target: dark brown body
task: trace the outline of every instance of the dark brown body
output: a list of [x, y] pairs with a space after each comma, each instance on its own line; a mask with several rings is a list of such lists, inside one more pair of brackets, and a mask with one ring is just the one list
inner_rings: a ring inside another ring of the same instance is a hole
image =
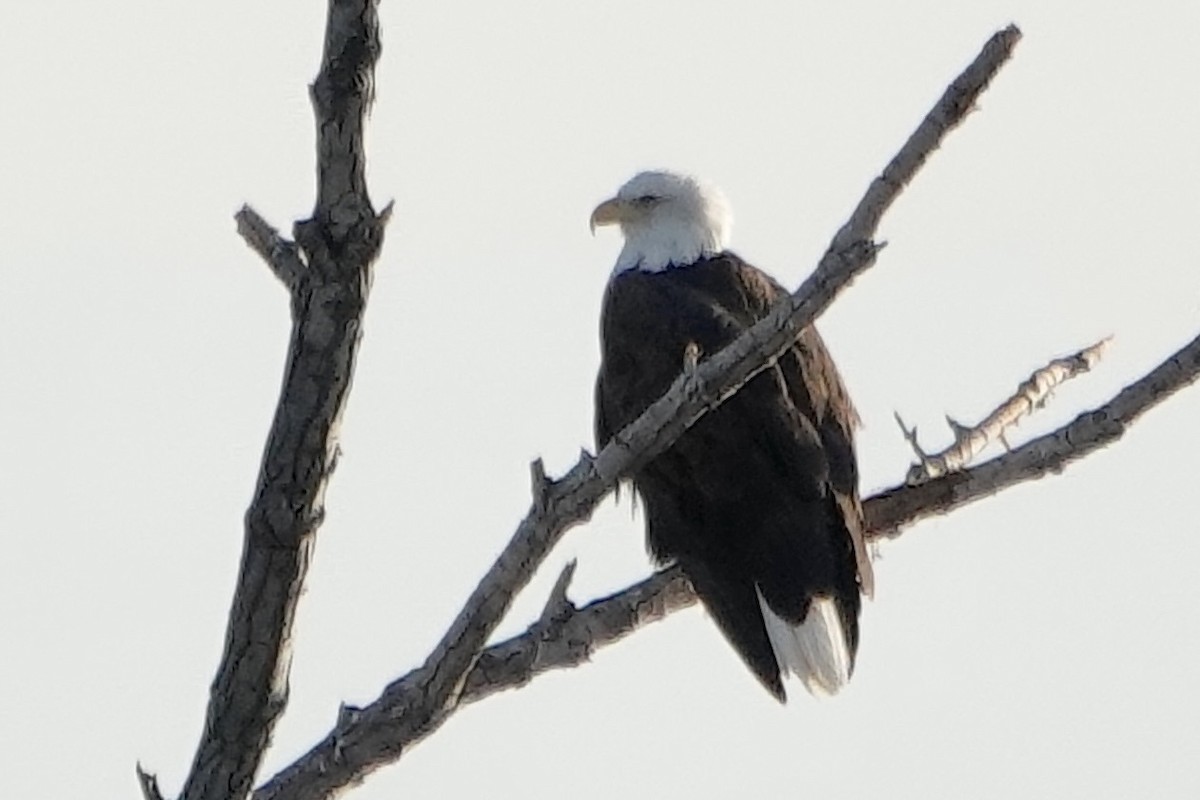
[[[856, 417], [848, 395], [816, 329], [810, 328], [773, 365], [761, 372], [718, 408], [705, 415], [670, 448], [632, 476], [647, 516], [647, 547], [658, 562], [678, 561], [721, 629], [766, 688], [782, 701], [786, 696], [755, 591], [756, 585], [773, 612], [793, 624], [803, 621], [814, 594], [834, 598], [852, 660], [857, 647], [860, 591], [871, 591], [870, 566], [865, 554], [853, 438]], [[596, 435], [600, 447], [661, 395], [681, 371], [687, 347], [695, 342], [703, 357], [711, 356], [764, 316], [785, 291], [769, 277], [729, 252], [696, 263], [655, 273], [628, 271], [614, 277], [607, 288], [602, 315], [602, 361], [596, 389]]]

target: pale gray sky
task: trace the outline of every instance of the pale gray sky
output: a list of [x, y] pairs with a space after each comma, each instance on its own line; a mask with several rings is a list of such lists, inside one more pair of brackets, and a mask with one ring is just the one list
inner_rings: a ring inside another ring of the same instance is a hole
[[[363, 703], [423, 658], [528, 506], [527, 461], [540, 454], [557, 474], [590, 442], [598, 304], [618, 243], [615, 233], [587, 234], [588, 212], [636, 170], [657, 165], [696, 172], [721, 185], [735, 206], [735, 249], [793, 287], [808, 271], [869, 180], [991, 32], [1014, 20], [1026, 31], [1014, 61], [883, 222], [887, 251], [820, 323], [865, 419], [860, 452], [865, 493], [900, 481], [911, 458], [890, 416], [897, 409], [936, 447], [945, 443], [944, 412], [973, 421], [1045, 360], [1115, 333], [1112, 355], [1018, 432], [1020, 439], [1069, 419], [1151, 368], [1200, 329], [1200, 272], [1190, 239], [1200, 207], [1200, 3], [1176, 2], [665, 2], [545, 3], [383, 3], [384, 51], [370, 131], [370, 184], [378, 206], [394, 197], [397, 210], [380, 260], [337, 473], [296, 631], [291, 703], [265, 767], [268, 775], [314, 743], [333, 723], [339, 702]], [[5, 291], [0, 297], [0, 416], [8, 425], [0, 569], [0, 743], [9, 798], [135, 797], [134, 762], [140, 758], [173, 794], [189, 765], [218, 655], [241, 542], [241, 522], [279, 382], [288, 329], [286, 294], [235, 235], [231, 214], [246, 201], [283, 228], [312, 208], [312, 124], [305, 88], [317, 69], [325, 2], [56, 1], [7, 8], [0, 31], [0, 81], [6, 106], [0, 173]], [[1200, 389], [1156, 409], [1118, 444], [1065, 473], [920, 526], [883, 548], [854, 682], [835, 700], [774, 704], [699, 609], [681, 614], [597, 655], [593, 663], [470, 708], [352, 797], [575, 797], [1194, 798], [1200, 796], [1198, 527], [1190, 505], [1200, 467]], [[510, 634], [531, 621], [564, 559], [580, 559], [573, 597], [582, 602], [647, 574], [640, 519], [609, 501], [591, 524], [568, 535], [503, 629]]]

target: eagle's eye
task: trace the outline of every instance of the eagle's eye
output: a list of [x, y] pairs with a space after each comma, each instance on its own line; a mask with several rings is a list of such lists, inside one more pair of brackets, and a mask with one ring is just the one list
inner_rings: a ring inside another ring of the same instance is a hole
[[660, 199], [659, 197], [648, 194], [635, 198], [634, 202], [637, 206], [644, 207], [648, 207], [657, 203]]

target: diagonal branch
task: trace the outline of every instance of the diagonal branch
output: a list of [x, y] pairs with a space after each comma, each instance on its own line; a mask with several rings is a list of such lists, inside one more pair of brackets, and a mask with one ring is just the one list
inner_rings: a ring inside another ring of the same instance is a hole
[[717, 354], [679, 377], [664, 396], [619, 434], [593, 459], [585, 455], [562, 479], [546, 484], [502, 554], [489, 570], [425, 663], [408, 678], [392, 683], [373, 704], [350, 716], [307, 754], [256, 792], [255, 798], [326, 798], [400, 756], [404, 749], [428, 736], [456, 709], [468, 677], [493, 630], [548, 553], [566, 531], [589, 518], [596, 504], [626, 475], [662, 451], [705, 412], [716, 406], [785, 349], [859, 274], [872, 265], [880, 246], [872, 241], [881, 217], [948, 133], [960, 123], [1010, 55], [1021, 34], [1012, 26], [995, 34], [965, 71], [953, 82], [866, 193], [809, 278], [763, 320]]
[[1014, 394], [1001, 403], [977, 426], [964, 426], [947, 416], [947, 421], [955, 437], [954, 443], [943, 451], [931, 455], [924, 452], [917, 441], [916, 428], [907, 429], [897, 413], [896, 419], [905, 437], [916, 453], [919, 462], [911, 467], [906, 478], [907, 483], [914, 485], [964, 468], [992, 442], [1004, 439], [1005, 431], [1044, 405], [1054, 388], [1066, 381], [1088, 371], [1098, 362], [1112, 339], [1108, 337], [1072, 355], [1055, 359], [1034, 373], [1018, 387]]
[[[1142, 414], [1200, 378], [1200, 335], [1139, 380], [1124, 389], [1105, 405], [1080, 415], [1073, 422], [975, 468], [938, 477], [916, 486], [901, 484], [864, 501], [869, 539], [876, 541], [898, 537], [905, 528], [922, 519], [949, 512], [1017, 484], [1061, 472], [1066, 466], [1116, 441]], [[481, 654], [467, 680], [460, 704], [474, 703], [496, 693], [522, 687], [543, 672], [581, 665], [598, 649], [616, 643], [638, 629], [694, 604], [697, 600], [687, 580], [677, 568], [667, 568], [613, 595], [595, 600], [579, 609], [563, 603], [548, 626], [545, 615], [524, 633], [489, 647]], [[306, 773], [305, 763], [324, 752], [318, 747], [265, 785], [254, 795], [255, 800], [322, 797], [289, 779], [289, 775]], [[355, 744], [366, 751], [398, 754], [416, 741], [399, 741], [398, 732], [380, 725]], [[392, 684], [387, 692], [402, 693], [420, 684], [422, 670], [415, 670]], [[548, 609], [565, 587], [556, 584]], [[354, 734], [349, 727], [330, 735]]]
[[1062, 471], [1067, 465], [1119, 439], [1131, 424], [1149, 409], [1196, 381], [1200, 374], [1200, 335], [1138, 380], [1126, 387], [1104, 406], [1081, 414], [1068, 424], [1050, 433], [1037, 438], [1012, 451], [969, 470], [951, 473], [915, 486], [896, 487], [873, 497], [865, 507], [869, 527], [877, 538], [894, 538], [900, 534], [901, 527], [916, 519], [948, 513], [968, 503], [994, 494], [1012, 485]]
[[[1104, 406], [1078, 416], [1074, 421], [1007, 454], [969, 470], [951, 473], [916, 485], [902, 485], [873, 496], [864, 502], [870, 540], [899, 537], [901, 530], [922, 519], [948, 512], [1017, 484], [1062, 471], [1067, 465], [1115, 441], [1140, 415], [1200, 378], [1200, 336], [1141, 379], [1124, 389]], [[520, 635], [485, 649], [470, 676], [461, 702], [472, 703], [498, 692], [523, 686], [542, 672], [577, 666], [588, 660], [595, 651], [696, 602], [695, 593], [677, 568], [666, 569], [617, 593], [592, 602], [579, 609], [559, 614], [551, 631], [539, 622]]]
[[[243, 553], [220, 665], [211, 688], [204, 729], [181, 796], [187, 800], [236, 800], [249, 795], [272, 731], [287, 702], [291, 628], [324, 509], [323, 496], [336, 458], [338, 424], [347, 402], [374, 260], [382, 242], [383, 218], [374, 213], [365, 187], [363, 127], [379, 44], [375, 0], [330, 0], [323, 64], [311, 92], [317, 124], [318, 172], [317, 198], [312, 218], [295, 224], [296, 244], [288, 242], [248, 207], [237, 214], [239, 231], [289, 289], [293, 325], [283, 385], [263, 455], [256, 491], [246, 514]], [[159, 791], [153, 777], [139, 768], [139, 781], [147, 798]]]

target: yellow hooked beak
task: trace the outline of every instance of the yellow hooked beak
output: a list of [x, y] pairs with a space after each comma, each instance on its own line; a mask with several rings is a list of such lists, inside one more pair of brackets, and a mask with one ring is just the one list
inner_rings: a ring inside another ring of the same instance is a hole
[[621, 223], [626, 217], [628, 209], [627, 204], [615, 197], [603, 202], [594, 209], [590, 218], [590, 229], [593, 235], [597, 227]]

